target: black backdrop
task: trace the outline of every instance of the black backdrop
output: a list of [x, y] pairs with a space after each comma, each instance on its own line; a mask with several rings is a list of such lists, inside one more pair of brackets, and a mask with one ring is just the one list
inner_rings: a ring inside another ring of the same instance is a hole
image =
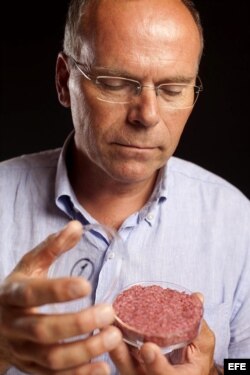
[[[181, 141], [176, 152], [177, 156], [190, 160], [227, 179], [250, 197], [250, 170], [249, 123], [248, 114], [250, 106], [249, 94], [250, 82], [250, 54], [249, 50], [250, 30], [247, 7], [248, 1], [243, 0], [236, 2], [225, 0], [195, 0], [200, 12], [205, 34], [205, 50], [201, 65], [200, 73], [204, 86], [204, 90], [189, 120]], [[61, 48], [64, 23], [68, 0], [44, 0], [40, 2], [10, 2], [1, 8], [1, 57], [0, 61], [1, 75], [0, 92], [1, 96], [0, 107], [0, 161], [18, 155], [61, 146], [66, 136], [72, 127], [69, 111], [61, 107], [57, 100], [54, 82], [54, 75], [56, 55]]]

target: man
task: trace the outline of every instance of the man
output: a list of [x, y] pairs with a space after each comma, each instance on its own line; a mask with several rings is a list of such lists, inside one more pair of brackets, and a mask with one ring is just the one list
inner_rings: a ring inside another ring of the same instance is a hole
[[[0, 314], [1, 318], [0, 349], [1, 373], [16, 374], [24, 373], [41, 374], [97, 374], [120, 373], [124, 375], [146, 374], [179, 375], [219, 375], [224, 357], [247, 357], [250, 353], [250, 345], [249, 250], [249, 235], [250, 209], [248, 200], [228, 183], [195, 165], [172, 157], [202, 85], [197, 77], [200, 57], [202, 53], [202, 32], [198, 16], [190, 1], [172, 0], [122, 0], [80, 1], [72, 0], [65, 32], [64, 51], [58, 55], [56, 79], [59, 102], [71, 110], [74, 129], [62, 149], [19, 158], [1, 164], [1, 265]], [[113, 295], [130, 282], [159, 279], [179, 284], [204, 295], [204, 319], [199, 336], [188, 346], [185, 362], [179, 366], [172, 366], [154, 344], [147, 343], [140, 350], [141, 365], [134, 360], [118, 329], [112, 326], [114, 314], [110, 304], [103, 303], [110, 286]], [[117, 230], [125, 246], [121, 247], [116, 237], [112, 242], [100, 228], [89, 236], [83, 232], [82, 225], [99, 223]], [[87, 335], [96, 329], [100, 329], [96, 335]]]

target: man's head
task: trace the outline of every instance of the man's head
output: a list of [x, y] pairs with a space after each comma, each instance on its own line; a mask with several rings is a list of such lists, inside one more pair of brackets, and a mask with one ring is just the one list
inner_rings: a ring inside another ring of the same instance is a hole
[[[72, 1], [66, 28], [64, 46], [64, 54], [59, 54], [57, 66], [57, 84], [59, 99], [64, 106], [71, 108], [72, 116], [75, 129], [75, 143], [78, 157], [82, 164], [97, 175], [126, 183], [134, 183], [152, 178], [174, 152], [187, 120], [192, 110], [193, 90], [191, 85], [195, 85], [203, 43], [202, 31], [197, 14], [190, 1], [172, 0], [90, 0], [88, 1]], [[100, 76], [116, 76], [140, 82], [141, 88], [126, 96], [122, 95], [122, 100], [116, 100], [117, 94], [128, 92], [127, 81], [114, 87], [114, 80], [105, 81], [95, 79]], [[171, 84], [169, 91], [162, 89], [161, 84]], [[184, 95], [184, 101], [177, 100]]]
[[[83, 34], [83, 33], [78, 31], [82, 30], [82, 23], [83, 21], [86, 25], [85, 33], [88, 29], [88, 19], [89, 11], [91, 7], [97, 7], [100, 0], [71, 0], [69, 6], [65, 28], [64, 41], [64, 52], [68, 55], [78, 56], [83, 44], [84, 38], [88, 36]], [[180, 0], [187, 8], [191, 14], [194, 20], [199, 31], [201, 42], [201, 50], [200, 57], [202, 54], [204, 41], [203, 40], [203, 32], [199, 14], [192, 0]]]

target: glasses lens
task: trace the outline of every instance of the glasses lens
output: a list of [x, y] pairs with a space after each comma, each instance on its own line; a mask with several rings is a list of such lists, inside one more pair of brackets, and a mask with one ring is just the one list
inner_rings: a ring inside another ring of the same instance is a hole
[[163, 84], [158, 87], [159, 105], [169, 108], [177, 109], [181, 109], [188, 108], [193, 106], [197, 98], [197, 91], [193, 85], [175, 84]]
[[138, 82], [124, 78], [116, 77], [99, 76], [96, 80], [96, 84], [98, 85], [99, 90], [98, 99], [105, 101], [117, 103], [127, 103], [131, 101], [138, 88]]
[[[113, 103], [129, 103], [133, 101], [136, 95], [140, 94], [141, 90], [140, 82], [122, 77], [98, 76], [95, 81], [98, 88], [97, 98], [102, 101]], [[159, 105], [168, 109], [183, 109], [192, 107], [195, 103], [202, 88], [201, 86], [188, 85], [176, 83], [177, 84], [168, 84], [162, 84], [155, 88], [157, 95]]]

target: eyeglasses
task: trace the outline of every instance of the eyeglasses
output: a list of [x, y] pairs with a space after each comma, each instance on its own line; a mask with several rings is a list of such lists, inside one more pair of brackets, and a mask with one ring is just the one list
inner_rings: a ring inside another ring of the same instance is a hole
[[93, 82], [97, 88], [97, 99], [109, 103], [113, 103], [122, 104], [131, 103], [135, 97], [140, 95], [143, 88], [155, 90], [159, 105], [171, 110], [186, 109], [193, 107], [197, 100], [200, 92], [203, 90], [202, 82], [198, 76], [196, 85], [181, 83], [162, 83], [156, 86], [148, 84], [143, 85], [139, 81], [123, 77], [102, 75], [95, 76], [88, 74], [81, 68], [82, 64], [71, 57], [76, 67], [86, 80]]

